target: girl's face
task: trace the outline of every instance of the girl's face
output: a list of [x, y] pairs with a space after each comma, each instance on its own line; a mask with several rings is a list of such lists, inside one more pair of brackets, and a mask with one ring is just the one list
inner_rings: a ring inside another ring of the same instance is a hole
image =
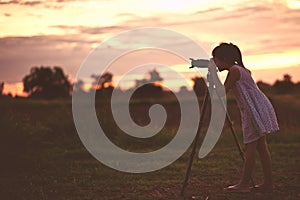
[[225, 60], [221, 59], [220, 59], [217, 57], [213, 57], [213, 59], [215, 63], [218, 68], [218, 69], [220, 72], [226, 70], [230, 69], [228, 68], [228, 64]]

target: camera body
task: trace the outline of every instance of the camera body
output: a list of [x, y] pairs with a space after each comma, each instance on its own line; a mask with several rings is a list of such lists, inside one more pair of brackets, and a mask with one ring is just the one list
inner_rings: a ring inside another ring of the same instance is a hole
[[198, 67], [199, 68], [208, 68], [208, 67], [210, 60], [206, 59], [198, 59], [196, 60], [192, 58], [190, 58], [191, 62], [191, 66], [192, 65], [190, 68]]

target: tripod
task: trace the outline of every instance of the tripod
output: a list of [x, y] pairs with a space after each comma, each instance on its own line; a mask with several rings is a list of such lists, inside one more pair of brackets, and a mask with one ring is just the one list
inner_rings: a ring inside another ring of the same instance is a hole
[[[212, 99], [214, 88], [214, 84], [213, 79], [210, 74], [212, 73], [208, 67], [208, 71], [207, 78], [209, 84], [207, 88], [205, 93], [205, 97], [200, 110], [201, 114], [198, 129], [192, 145], [192, 150], [189, 159], [184, 181], [182, 187], [181, 192], [181, 196], [184, 196], [185, 190], [188, 184], [189, 176], [190, 178], [191, 169], [194, 158], [195, 153], [199, 142], [200, 133], [203, 123], [204, 117], [205, 111], [206, 113], [207, 106], [209, 99], [210, 94]], [[239, 143], [229, 115], [224, 104], [223, 103], [222, 98], [217, 94], [218, 98], [221, 103], [222, 107], [226, 113], [226, 122], [228, 123], [236, 145], [238, 149], [240, 155], [243, 161], [244, 161], [244, 153]], [[250, 182], [251, 180], [251, 185], [255, 185], [253, 180], [251, 177]], [[193, 68], [193, 65], [192, 67], [189, 68]]]

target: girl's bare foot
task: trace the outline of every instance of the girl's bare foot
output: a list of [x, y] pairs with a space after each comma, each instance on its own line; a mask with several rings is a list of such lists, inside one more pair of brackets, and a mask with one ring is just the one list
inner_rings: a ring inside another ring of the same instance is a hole
[[238, 184], [234, 185], [232, 185], [225, 188], [224, 189], [225, 192], [233, 192], [242, 193], [246, 193], [250, 192], [249, 186], [245, 186]]
[[274, 188], [274, 185], [272, 184], [263, 184], [265, 183], [256, 185], [252, 188], [250, 188], [254, 191], [265, 192], [272, 192]]

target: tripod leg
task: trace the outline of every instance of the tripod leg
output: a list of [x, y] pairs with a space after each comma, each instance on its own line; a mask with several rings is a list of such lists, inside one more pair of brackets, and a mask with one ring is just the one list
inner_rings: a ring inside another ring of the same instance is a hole
[[[223, 102], [220, 96], [217, 94], [218, 97], [220, 102], [221, 102], [223, 108], [226, 113], [226, 120], [230, 127], [231, 131], [232, 134], [237, 147], [240, 155], [243, 161], [245, 160], [244, 155], [244, 153], [238, 141], [238, 139], [236, 135], [235, 131], [233, 127], [232, 122], [229, 115]], [[251, 176], [250, 182], [251, 180], [251, 184], [254, 188], [255, 184], [252, 177]]]
[[201, 107], [201, 114], [198, 128], [197, 133], [194, 139], [192, 146], [192, 150], [190, 155], [188, 164], [186, 172], [185, 177], [181, 191], [181, 196], [184, 196], [185, 189], [188, 183], [189, 178], [193, 161], [197, 146], [199, 141], [200, 133], [202, 126], [204, 118], [204, 116], [206, 109], [209, 97], [210, 93], [209, 95], [208, 88], [206, 91], [204, 100]]

